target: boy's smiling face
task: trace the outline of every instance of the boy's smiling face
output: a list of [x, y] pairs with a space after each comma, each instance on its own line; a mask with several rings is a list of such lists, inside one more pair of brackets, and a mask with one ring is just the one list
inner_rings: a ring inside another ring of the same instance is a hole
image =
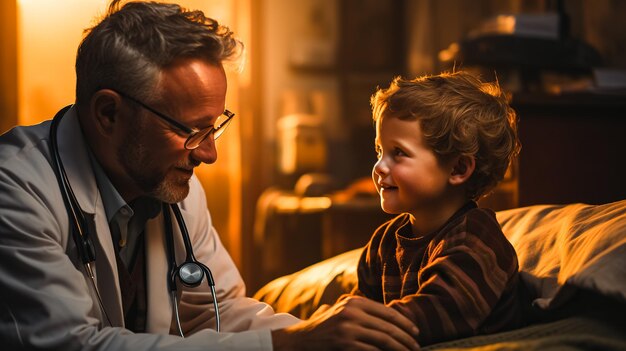
[[424, 144], [421, 130], [418, 120], [403, 120], [393, 117], [383, 117], [376, 122], [376, 136], [375, 143], [378, 159], [373, 168], [372, 176], [380, 197], [382, 209], [387, 213], [396, 214], [407, 212], [416, 217], [421, 217], [444, 206], [448, 198], [450, 188], [449, 179], [453, 171], [453, 162], [443, 162], [439, 160], [434, 152]]

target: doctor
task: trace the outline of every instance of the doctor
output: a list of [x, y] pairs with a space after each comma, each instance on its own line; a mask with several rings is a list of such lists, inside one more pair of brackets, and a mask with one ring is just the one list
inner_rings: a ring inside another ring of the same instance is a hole
[[214, 229], [206, 205], [205, 194], [193, 172], [200, 163], [215, 163], [217, 155], [215, 142], [235, 116], [225, 105], [227, 83], [222, 62], [235, 57], [242, 47], [230, 30], [197, 11], [189, 12], [173, 4], [132, 2], [122, 6], [115, 0], [100, 23], [88, 31], [79, 48], [76, 63], [76, 104], [60, 111], [54, 119], [35, 126], [15, 128], [0, 137], [0, 338], [4, 350], [205, 350], [378, 349], [401, 350], [418, 348], [414, 338], [418, 330], [392, 309], [362, 298], [350, 299], [317, 314], [315, 318], [304, 322], [288, 314], [277, 314], [267, 305], [246, 297], [244, 283]]

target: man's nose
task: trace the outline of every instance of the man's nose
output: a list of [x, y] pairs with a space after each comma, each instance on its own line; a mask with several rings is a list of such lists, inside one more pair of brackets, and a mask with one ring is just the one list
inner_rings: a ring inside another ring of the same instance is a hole
[[205, 139], [197, 148], [192, 150], [191, 155], [194, 159], [198, 161], [203, 163], [210, 164], [214, 163], [217, 159], [217, 151], [214, 138], [211, 135]]

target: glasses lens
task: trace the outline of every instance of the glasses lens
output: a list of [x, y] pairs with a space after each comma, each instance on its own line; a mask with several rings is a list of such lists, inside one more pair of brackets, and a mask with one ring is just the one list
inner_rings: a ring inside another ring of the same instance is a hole
[[185, 148], [190, 150], [196, 148], [205, 140], [208, 135], [212, 132], [213, 128], [208, 128], [203, 130], [202, 130], [190, 136], [185, 143]]
[[223, 134], [231, 122], [232, 120], [233, 115], [227, 116], [223, 113], [218, 119], [215, 124], [213, 138], [216, 139]]
[[215, 122], [213, 127], [201, 130], [194, 134], [189, 137], [185, 143], [185, 148], [190, 150], [196, 148], [208, 137], [212, 136], [214, 140], [221, 136], [226, 129], [230, 123], [234, 115], [227, 116], [224, 114], [219, 116]]

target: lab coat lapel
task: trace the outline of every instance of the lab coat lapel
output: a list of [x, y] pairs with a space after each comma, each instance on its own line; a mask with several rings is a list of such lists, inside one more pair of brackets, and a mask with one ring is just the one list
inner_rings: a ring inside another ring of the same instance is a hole
[[[88, 147], [85, 143], [81, 128], [79, 124], [75, 106], [65, 114], [59, 126], [58, 133], [59, 153], [67, 174], [70, 183], [77, 200], [89, 223], [96, 252], [95, 272], [98, 288], [105, 309], [114, 326], [123, 326], [124, 322], [117, 267], [110, 231], [103, 204], [88, 155]], [[92, 235], [94, 229], [96, 235]]]
[[[148, 332], [152, 333], [169, 334], [172, 319], [172, 303], [169, 295], [168, 278], [169, 280], [168, 258], [166, 250], [166, 234], [163, 223], [163, 213], [148, 221], [145, 228], [145, 239], [146, 251], [147, 297], [148, 302], [147, 313], [147, 323], [146, 327]], [[174, 218], [171, 219], [175, 222]]]

